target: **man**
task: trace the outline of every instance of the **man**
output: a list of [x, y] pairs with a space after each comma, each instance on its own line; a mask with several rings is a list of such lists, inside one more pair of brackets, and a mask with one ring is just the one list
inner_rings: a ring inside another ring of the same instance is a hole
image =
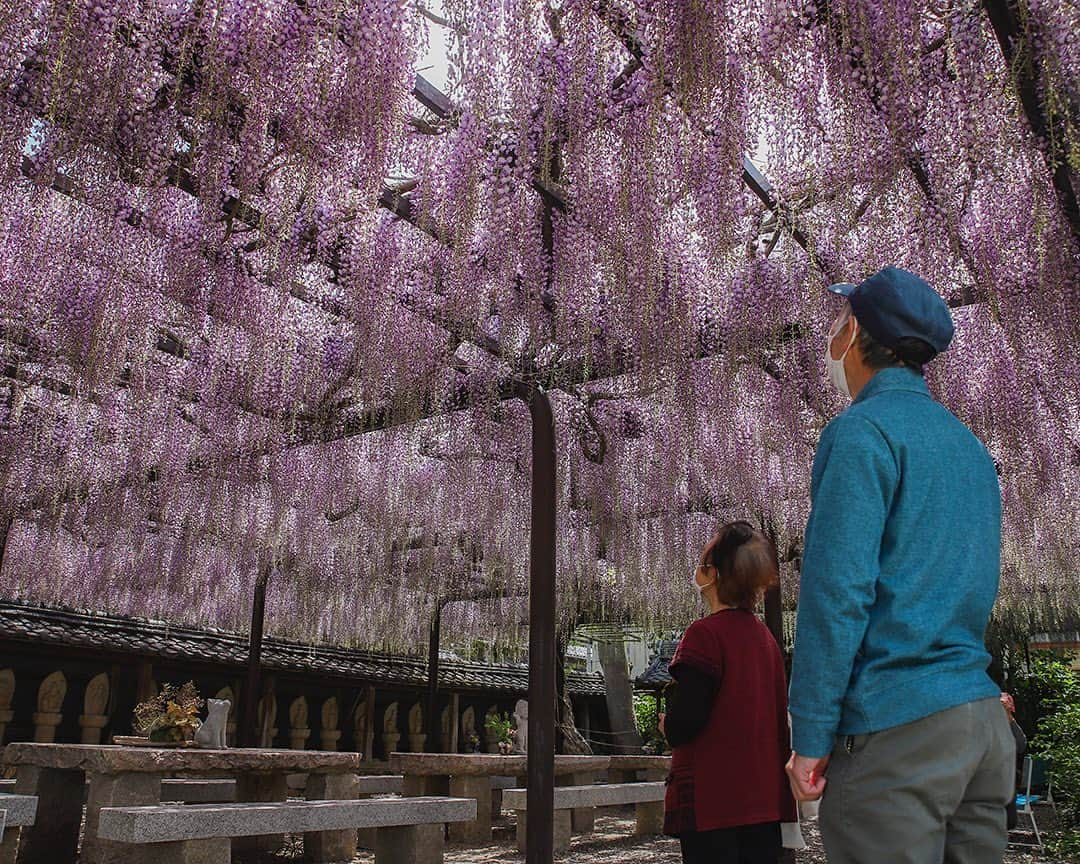
[[812, 510], [806, 532], [790, 699], [794, 752], [787, 769], [796, 798], [807, 802], [823, 796], [819, 825], [830, 864], [989, 864], [1001, 861], [1006, 844], [1005, 806], [1012, 793], [1013, 739], [990, 676], [983, 635], [999, 586], [1000, 492], [993, 460], [971, 432], [930, 396], [921, 367], [947, 348], [955, 331], [948, 307], [926, 282], [903, 269], [885, 268], [858, 285], [834, 285], [830, 289], [849, 301], [828, 334], [827, 359], [830, 380], [854, 401], [822, 434], [812, 473]]

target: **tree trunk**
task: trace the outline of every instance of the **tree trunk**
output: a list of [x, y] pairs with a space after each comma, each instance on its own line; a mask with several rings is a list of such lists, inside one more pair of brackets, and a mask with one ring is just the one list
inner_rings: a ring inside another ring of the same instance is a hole
[[557, 639], [557, 652], [556, 683], [559, 718], [558, 737], [558, 752], [569, 755], [593, 755], [591, 747], [576, 727], [574, 713], [566, 688], [565, 660], [568, 639], [561, 632]]
[[616, 641], [605, 641], [598, 644], [599, 657], [603, 671], [605, 683], [605, 694], [612, 734], [612, 741], [617, 754], [641, 753], [642, 749], [642, 741], [636, 726], [636, 721], [633, 709], [633, 691], [629, 676], [624, 642], [620, 639]]

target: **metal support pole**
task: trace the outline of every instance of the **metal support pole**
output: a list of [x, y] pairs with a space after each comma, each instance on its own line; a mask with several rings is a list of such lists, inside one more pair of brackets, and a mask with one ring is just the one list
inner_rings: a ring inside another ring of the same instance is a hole
[[243, 711], [238, 720], [238, 734], [239, 742], [242, 747], [258, 747], [258, 734], [256, 728], [257, 710], [261, 680], [261, 654], [265, 616], [265, 600], [267, 584], [271, 571], [267, 567], [259, 576], [256, 582], [252, 607], [247, 675], [243, 703]]
[[429, 733], [427, 739], [429, 752], [438, 752], [446, 747], [448, 742], [441, 741], [441, 726], [436, 719], [439, 669], [439, 647], [440, 643], [442, 602], [437, 605], [431, 624], [429, 636], [427, 696], [426, 702], [427, 726]]
[[556, 513], [556, 454], [553, 416], [549, 398], [537, 388], [529, 395], [529, 406], [532, 423], [532, 496], [530, 538], [529, 643], [529, 696], [527, 786], [528, 819], [526, 845], [526, 864], [549, 864], [553, 861], [555, 732], [556, 728], [556, 568], [555, 545]]

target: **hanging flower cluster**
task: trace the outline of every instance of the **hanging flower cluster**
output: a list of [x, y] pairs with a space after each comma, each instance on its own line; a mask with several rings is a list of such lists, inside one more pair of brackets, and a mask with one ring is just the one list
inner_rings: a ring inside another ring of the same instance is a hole
[[[1035, 614], [1046, 625], [1077, 611], [1080, 462], [1080, 244], [1050, 170], [1076, 173], [1080, 20], [1068, 0], [1028, 0], [1021, 37], [1025, 64], [1008, 64], [983, 4], [865, 0], [561, 0], [445, 0], [440, 7], [395, 0], [47, 0], [6, 4], [0, 17], [0, 516], [8, 520], [3, 594], [245, 630], [255, 581], [269, 571], [268, 631], [282, 635], [398, 649], [421, 648], [433, 610], [447, 603], [447, 638], [521, 641], [528, 584], [530, 423], [519, 396], [538, 385], [551, 391], [559, 452], [558, 568], [561, 627], [603, 619], [680, 627], [696, 612], [687, 573], [718, 522], [745, 517], [774, 533], [781, 551], [785, 598], [794, 603], [812, 459], [820, 430], [844, 405], [823, 383], [824, 336], [836, 312], [822, 286], [897, 263], [924, 275], [955, 308], [956, 344], [927, 370], [933, 392], [983, 439], [1000, 468], [1005, 521], [1001, 615]], [[445, 94], [413, 76], [427, 41], [444, 45], [450, 69]], [[1033, 130], [1017, 95], [1030, 80], [1056, 139], [1050, 150]]]

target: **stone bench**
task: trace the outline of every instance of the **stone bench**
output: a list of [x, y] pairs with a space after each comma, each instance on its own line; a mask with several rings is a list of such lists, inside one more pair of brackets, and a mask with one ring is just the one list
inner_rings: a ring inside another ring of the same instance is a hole
[[115, 843], [146, 845], [141, 855], [125, 857], [134, 864], [230, 864], [232, 838], [289, 833], [310, 835], [322, 832], [377, 828], [376, 851], [377, 864], [442, 864], [445, 823], [476, 819], [476, 801], [469, 799], [427, 798], [403, 798], [399, 799], [301, 801], [212, 805], [165, 805], [101, 809], [98, 836]]
[[22, 827], [34, 826], [38, 801], [37, 796], [0, 793], [0, 823], [3, 827], [0, 831], [0, 864], [14, 864]]
[[[557, 852], [569, 849], [571, 832], [571, 811], [580, 808], [608, 807], [634, 804], [636, 812], [635, 835], [662, 834], [666, 785], [662, 782], [637, 782], [622, 784], [599, 784], [588, 786], [572, 786], [556, 787], [554, 791], [554, 845]], [[503, 801], [506, 808], [517, 812], [517, 842], [519, 851], [524, 851], [527, 828], [527, 790], [522, 788], [504, 790]]]

